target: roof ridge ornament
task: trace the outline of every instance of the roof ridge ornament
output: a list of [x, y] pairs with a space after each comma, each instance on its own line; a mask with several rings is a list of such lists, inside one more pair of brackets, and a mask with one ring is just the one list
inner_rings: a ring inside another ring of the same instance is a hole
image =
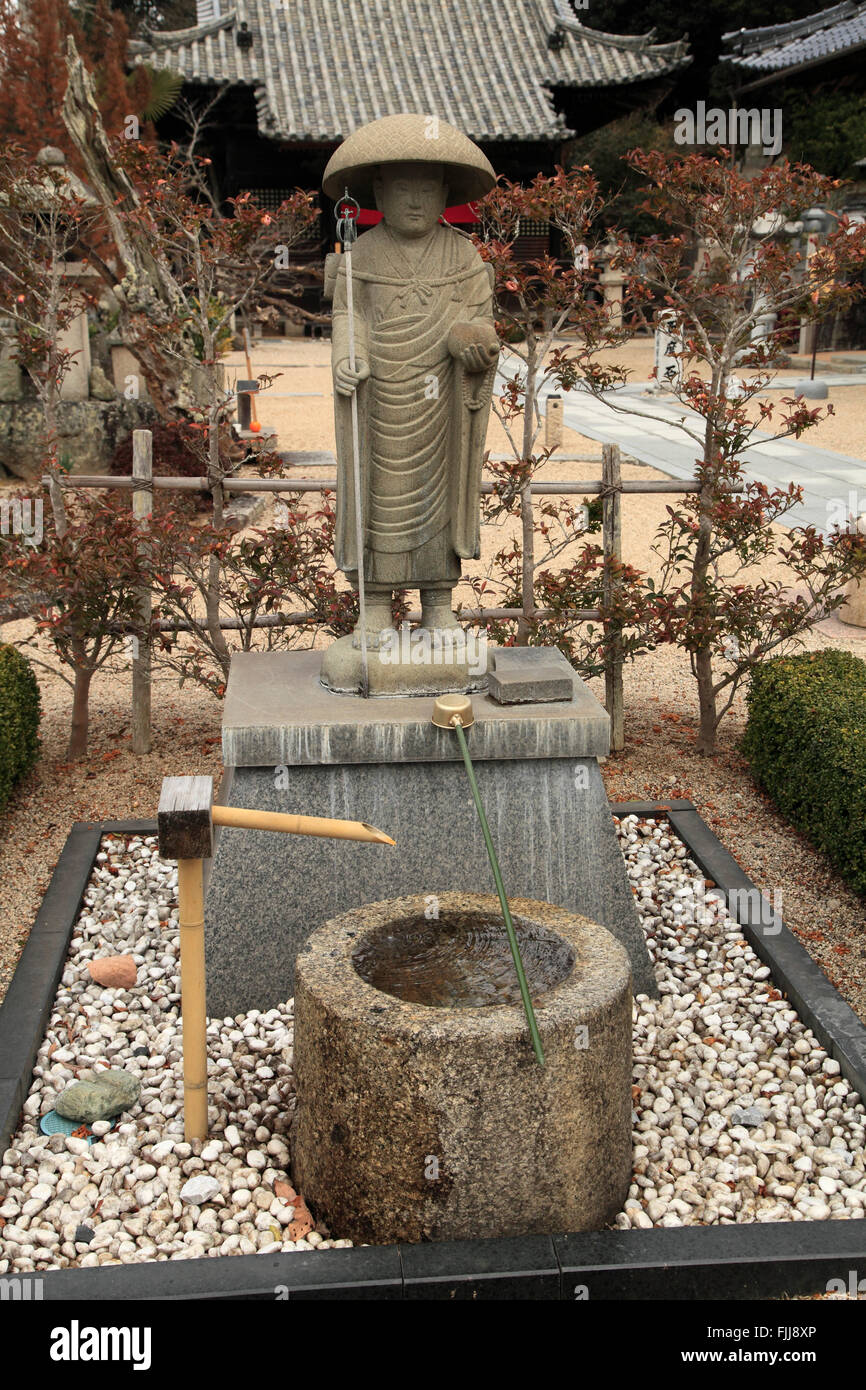
[[145, 39], [130, 40], [128, 46], [131, 51], [137, 53], [175, 47], [184, 43], [196, 41], [209, 35], [234, 26], [238, 18], [238, 8], [232, 8], [224, 14], [218, 14], [206, 22], [183, 29], [154, 31], [143, 21], [139, 28], [139, 33]]
[[658, 32], [654, 27], [643, 35], [621, 35], [594, 29], [586, 25], [574, 14], [566, 0], [553, 0], [554, 8], [557, 24], [549, 39], [549, 46], [557, 51], [564, 45], [561, 41], [554, 46], [550, 41], [562, 30], [569, 31], [581, 37], [608, 47], [617, 47], [634, 51], [642, 51], [654, 48], [658, 50], [680, 50], [685, 40], [678, 40], [660, 44], [654, 43]]

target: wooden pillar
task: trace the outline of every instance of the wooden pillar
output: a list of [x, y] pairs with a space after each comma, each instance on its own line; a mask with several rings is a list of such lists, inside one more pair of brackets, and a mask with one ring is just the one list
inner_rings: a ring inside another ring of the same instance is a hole
[[552, 395], [547, 397], [545, 415], [545, 447], [552, 450], [561, 447], [563, 436], [563, 402], [560, 396]]
[[[603, 586], [604, 603], [606, 607], [614, 602], [621, 588], [622, 541], [621, 518], [621, 462], [619, 446], [604, 444], [602, 457], [604, 581]], [[606, 622], [605, 683], [605, 703], [611, 726], [611, 752], [623, 751], [624, 745], [623, 656], [622, 625], [617, 619]]]
[[[132, 749], [137, 755], [151, 752], [151, 653], [148, 633], [152, 615], [152, 590], [149, 577], [140, 590], [137, 607], [141, 633], [135, 640], [132, 665]], [[145, 487], [133, 489], [132, 510], [143, 537], [149, 532], [152, 509], [152, 433], [148, 430], [134, 430], [133, 435], [133, 476], [145, 483]], [[141, 541], [142, 554], [147, 558], [150, 549], [147, 539]]]

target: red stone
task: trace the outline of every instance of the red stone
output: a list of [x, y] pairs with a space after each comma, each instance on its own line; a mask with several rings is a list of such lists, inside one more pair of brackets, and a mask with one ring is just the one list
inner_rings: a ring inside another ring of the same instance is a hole
[[137, 967], [131, 954], [126, 954], [96, 959], [88, 964], [88, 971], [95, 982], [107, 988], [132, 988], [137, 982]]

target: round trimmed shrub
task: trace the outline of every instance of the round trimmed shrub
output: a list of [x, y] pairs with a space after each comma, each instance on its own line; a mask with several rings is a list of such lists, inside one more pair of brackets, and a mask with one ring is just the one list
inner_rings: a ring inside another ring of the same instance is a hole
[[38, 755], [39, 739], [38, 733], [41, 710], [39, 687], [29, 662], [15, 647], [0, 644], [0, 812], [7, 804], [15, 785], [32, 767]]
[[841, 875], [858, 892], [866, 895], [866, 662], [846, 651], [828, 650], [772, 660], [754, 670], [747, 698], [749, 713], [742, 747], [755, 780], [769, 795], [782, 814], [828, 856]]

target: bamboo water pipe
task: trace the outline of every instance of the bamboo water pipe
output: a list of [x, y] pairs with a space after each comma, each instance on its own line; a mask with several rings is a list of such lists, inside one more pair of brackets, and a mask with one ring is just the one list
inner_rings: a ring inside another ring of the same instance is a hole
[[214, 824], [226, 827], [268, 830], [298, 835], [357, 840], [365, 842], [394, 845], [395, 841], [382, 831], [364, 822], [284, 813], [278, 813], [218, 805], [212, 807], [212, 820]]
[[184, 1110], [185, 1140], [207, 1138], [207, 1115], [206, 974], [205, 969], [203, 862], [213, 854], [213, 825], [352, 840], [394, 846], [392, 837], [364, 822], [269, 812], [213, 804], [213, 783], [210, 777], [164, 778], [158, 810], [159, 851], [162, 858], [177, 860], [181, 959], [181, 1003], [183, 1026]]

